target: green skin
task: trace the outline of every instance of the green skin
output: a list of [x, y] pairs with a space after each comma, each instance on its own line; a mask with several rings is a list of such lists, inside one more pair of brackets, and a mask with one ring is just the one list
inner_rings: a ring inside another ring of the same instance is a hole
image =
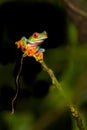
[[[47, 36], [47, 32], [45, 31], [41, 32], [43, 33], [39, 33], [35, 32], [38, 34], [38, 37], [34, 37], [34, 35], [35, 33], [28, 38], [30, 39], [25, 38], [27, 37], [23, 37], [20, 39], [24, 42], [23, 43], [22, 47], [25, 47], [27, 43], [31, 46], [36, 46], [42, 43], [43, 41], [44, 43], [44, 40], [48, 38]], [[19, 42], [14, 43], [17, 44]]]
[[43, 33], [38, 33], [38, 37], [34, 37], [35, 32], [32, 36], [30, 36], [28, 40], [30, 42], [28, 43], [32, 45], [36, 45], [36, 46], [40, 44], [46, 39], [49, 38], [47, 36], [47, 32], [45, 31], [41, 32]]
[[[32, 47], [32, 46], [36, 46], [37, 47], [37, 51], [38, 49], [40, 53], [40, 51], [43, 52], [46, 50], [44, 49], [39, 47], [38, 45], [40, 45], [43, 41], [44, 43], [44, 40], [48, 38], [47, 36], [47, 32], [45, 31], [41, 32], [43, 33], [39, 33], [35, 32], [32, 36], [30, 36], [28, 40], [26, 37], [22, 37], [21, 39], [23, 42], [23, 44], [21, 48], [23, 52], [24, 52], [24, 48], [26, 45], [27, 44]], [[26, 53], [24, 53], [24, 55], [25, 57], [26, 55]], [[14, 43], [17, 44], [18, 44], [18, 42]], [[36, 33], [37, 36], [35, 36]]]

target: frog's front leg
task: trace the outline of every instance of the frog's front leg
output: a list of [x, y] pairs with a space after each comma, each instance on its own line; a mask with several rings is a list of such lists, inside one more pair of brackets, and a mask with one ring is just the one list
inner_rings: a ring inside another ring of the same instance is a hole
[[23, 45], [25, 47], [27, 43], [27, 39], [24, 35], [21, 39], [23, 43], [22, 47]]

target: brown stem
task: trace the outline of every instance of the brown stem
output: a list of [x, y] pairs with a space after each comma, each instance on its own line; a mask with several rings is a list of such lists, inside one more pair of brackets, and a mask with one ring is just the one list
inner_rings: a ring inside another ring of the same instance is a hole
[[71, 0], [61, 0], [64, 1], [65, 4], [73, 11], [81, 16], [86, 17], [87, 17], [87, 13], [81, 9], [73, 5], [70, 1]]
[[20, 74], [22, 69], [23, 60], [23, 56], [22, 54], [20, 66], [16, 79], [16, 93], [12, 101], [12, 112], [10, 113], [14, 114], [14, 103], [18, 95], [19, 86], [18, 83]]

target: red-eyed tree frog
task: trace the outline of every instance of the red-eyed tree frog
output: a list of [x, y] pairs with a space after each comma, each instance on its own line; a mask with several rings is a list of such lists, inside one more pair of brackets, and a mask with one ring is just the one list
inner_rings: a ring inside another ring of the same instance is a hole
[[46, 31], [41, 32], [43, 33], [40, 33], [36, 32], [32, 34], [34, 35], [32, 35], [27, 39], [26, 37], [22, 37], [21, 40], [20, 40], [15, 43], [17, 46], [17, 48], [23, 47], [22, 48], [26, 46], [28, 44], [30, 46], [39, 46], [39, 43], [40, 45], [43, 41], [44, 43], [44, 40], [48, 38], [47, 33]]
[[23, 55], [24, 57], [27, 56], [33, 56], [37, 59], [35, 60], [39, 59], [37, 60], [42, 59], [43, 59], [43, 52], [46, 50], [42, 48], [41, 49], [39, 45], [43, 42], [44, 42], [44, 40], [48, 38], [47, 33], [46, 31], [41, 32], [43, 33], [39, 33], [37, 32], [33, 33], [33, 35], [28, 38], [30, 39], [25, 38], [27, 37], [22, 37], [21, 40], [20, 39], [17, 43], [16, 41], [17, 48], [21, 48], [23, 53], [25, 54]]

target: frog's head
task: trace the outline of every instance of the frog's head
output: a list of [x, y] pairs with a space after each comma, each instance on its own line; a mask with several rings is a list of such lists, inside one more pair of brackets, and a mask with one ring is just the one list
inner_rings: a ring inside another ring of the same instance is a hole
[[44, 31], [41, 33], [36, 33], [38, 32], [33, 33], [33, 35], [29, 37], [29, 43], [33, 45], [37, 45], [41, 43], [46, 39], [49, 37], [47, 37], [47, 33], [48, 32]]

